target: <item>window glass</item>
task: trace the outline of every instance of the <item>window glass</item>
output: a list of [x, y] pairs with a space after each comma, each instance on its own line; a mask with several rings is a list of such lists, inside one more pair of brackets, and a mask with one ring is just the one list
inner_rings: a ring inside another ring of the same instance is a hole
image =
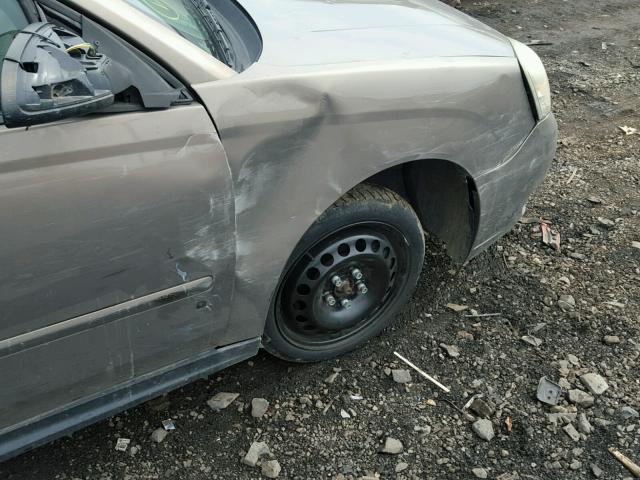
[[146, 14], [172, 29], [196, 45], [232, 68], [236, 68], [235, 55], [217, 12], [213, 8], [209, 0], [125, 0], [130, 4]]
[[192, 0], [125, 0], [145, 13], [178, 32], [181, 35], [211, 54], [216, 55], [215, 47], [210, 40], [207, 26], [201, 14], [199, 13]]

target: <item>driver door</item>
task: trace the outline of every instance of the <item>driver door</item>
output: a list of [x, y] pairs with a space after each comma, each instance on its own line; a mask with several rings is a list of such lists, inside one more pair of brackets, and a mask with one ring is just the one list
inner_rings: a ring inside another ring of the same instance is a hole
[[[167, 109], [91, 115], [28, 128], [8, 129], [0, 123], [0, 405], [0, 435], [12, 430], [19, 424], [116, 389], [140, 377], [169, 368], [179, 362], [216, 347], [228, 322], [235, 258], [234, 216], [231, 183], [226, 155], [205, 107], [194, 101]], [[0, 13], [0, 28], [19, 28], [26, 20], [16, 0], [4, 0]]]

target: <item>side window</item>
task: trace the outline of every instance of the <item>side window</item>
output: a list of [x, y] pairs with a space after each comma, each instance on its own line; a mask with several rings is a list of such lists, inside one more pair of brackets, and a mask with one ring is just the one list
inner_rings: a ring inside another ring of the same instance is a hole
[[[26, 27], [29, 23], [25, 14], [17, 0], [4, 0], [0, 6], [0, 90], [2, 85], [2, 68], [5, 56], [17, 32]], [[1, 108], [1, 97], [0, 100], [0, 124], [3, 123]]]
[[[146, 109], [164, 109], [193, 102], [186, 86], [148, 57], [100, 24], [84, 16], [57, 0], [0, 0], [0, 68], [0, 78], [5, 77], [5, 87], [15, 88], [15, 92], [0, 99], [0, 122], [8, 129], [35, 125], [92, 114], [121, 113]], [[7, 55], [15, 56], [15, 62], [2, 62]]]

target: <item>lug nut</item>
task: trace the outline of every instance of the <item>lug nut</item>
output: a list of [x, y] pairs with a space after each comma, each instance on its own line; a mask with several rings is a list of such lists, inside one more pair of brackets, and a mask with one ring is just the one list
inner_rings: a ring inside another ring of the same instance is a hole
[[334, 275], [331, 279], [331, 283], [337, 288], [341, 288], [343, 286], [343, 282], [339, 275]]
[[343, 308], [347, 309], [351, 308], [352, 304], [350, 300], [348, 299], [342, 299], [340, 303]]
[[364, 295], [365, 294], [368, 292], [368, 289], [366, 285], [362, 282], [358, 282], [357, 286], [359, 293]]
[[325, 298], [325, 302], [326, 302], [328, 306], [333, 307], [335, 306], [337, 302], [335, 297], [332, 295], [327, 295]]
[[354, 279], [358, 281], [362, 279], [363, 278], [363, 274], [362, 273], [359, 269], [355, 268], [351, 270], [351, 273]]

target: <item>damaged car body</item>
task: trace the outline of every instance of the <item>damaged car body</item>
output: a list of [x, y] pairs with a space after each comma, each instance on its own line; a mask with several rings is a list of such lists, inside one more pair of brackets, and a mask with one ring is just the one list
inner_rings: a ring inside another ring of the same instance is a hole
[[0, 217], [3, 243], [0, 252], [0, 459], [7, 458], [255, 355], [260, 347], [290, 361], [319, 361], [350, 351], [384, 329], [411, 296], [424, 262], [423, 228], [441, 239], [453, 259], [464, 263], [488, 248], [519, 219], [529, 195], [541, 181], [555, 153], [556, 123], [551, 111], [549, 85], [540, 59], [527, 47], [434, 0], [272, 0], [7, 0], [0, 8]]

